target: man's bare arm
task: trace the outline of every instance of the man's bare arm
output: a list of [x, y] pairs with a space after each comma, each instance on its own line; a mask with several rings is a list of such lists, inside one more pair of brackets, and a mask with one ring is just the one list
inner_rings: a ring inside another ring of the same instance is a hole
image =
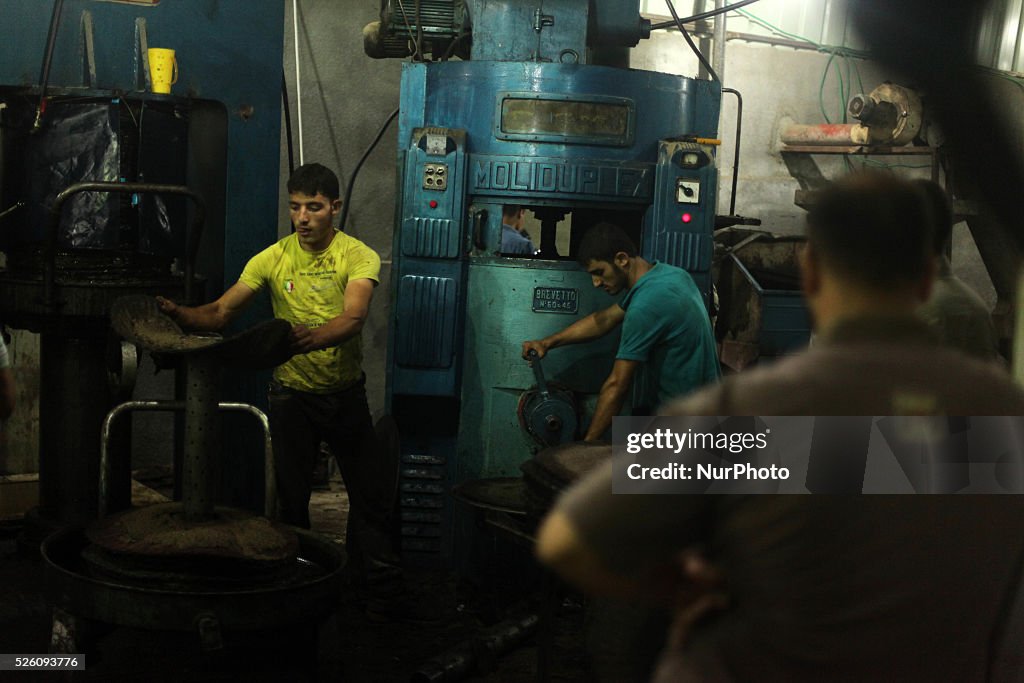
[[607, 569], [598, 556], [584, 541], [568, 516], [556, 509], [545, 518], [538, 533], [536, 551], [538, 559], [565, 580], [591, 595], [601, 595], [626, 598], [636, 597], [645, 591], [638, 581]]
[[[723, 609], [729, 604], [721, 571], [709, 562], [700, 550], [689, 549], [668, 557], [650, 571], [628, 576], [608, 568], [575, 527], [571, 518], [560, 510], [556, 509], [544, 519], [538, 532], [536, 550], [538, 559], [566, 581], [588, 594], [641, 601], [662, 607], [669, 605], [677, 609], [672, 641], [681, 644], [688, 639], [690, 630], [706, 613]], [[622, 520], [625, 528], [632, 524], [643, 524], [643, 519]]]
[[299, 354], [338, 345], [360, 333], [366, 321], [376, 282], [370, 279], [363, 278], [348, 281], [344, 294], [344, 312], [317, 328], [310, 329], [302, 325], [293, 326], [292, 337], [293, 349]]
[[216, 301], [195, 307], [180, 305], [163, 297], [156, 297], [160, 309], [185, 329], [207, 331], [217, 331], [223, 329], [254, 297], [255, 291], [239, 280]]
[[549, 349], [570, 344], [584, 343], [602, 337], [620, 324], [625, 316], [625, 311], [616, 303], [607, 308], [593, 313], [579, 320], [560, 331], [541, 340], [531, 340], [523, 343], [522, 354], [526, 359], [530, 350], [537, 351], [538, 357], [543, 358]]
[[612, 371], [606, 379], [600, 391], [594, 415], [585, 437], [584, 441], [597, 441], [611, 425], [613, 417], [619, 414], [629, 391], [639, 362], [619, 359], [614, 362]]

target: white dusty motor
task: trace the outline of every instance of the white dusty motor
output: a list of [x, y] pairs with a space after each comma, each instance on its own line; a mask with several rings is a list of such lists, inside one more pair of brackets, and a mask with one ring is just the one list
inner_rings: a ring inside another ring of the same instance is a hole
[[860, 123], [846, 124], [820, 124], [816, 125], [792, 124], [782, 131], [781, 141], [788, 145], [829, 145], [846, 146], [853, 145], [900, 146], [911, 142], [918, 134], [921, 129], [923, 118], [923, 109], [920, 98], [913, 90], [887, 82], [877, 87], [867, 95], [858, 94], [848, 102], [848, 113]]

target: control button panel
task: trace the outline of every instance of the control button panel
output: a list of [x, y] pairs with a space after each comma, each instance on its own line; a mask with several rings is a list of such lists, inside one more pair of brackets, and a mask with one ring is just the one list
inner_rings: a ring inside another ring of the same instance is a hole
[[423, 176], [423, 189], [443, 191], [447, 189], [448, 169], [447, 164], [429, 163], [425, 165]]
[[682, 204], [695, 204], [699, 203], [700, 193], [700, 180], [677, 179], [676, 196], [676, 202]]

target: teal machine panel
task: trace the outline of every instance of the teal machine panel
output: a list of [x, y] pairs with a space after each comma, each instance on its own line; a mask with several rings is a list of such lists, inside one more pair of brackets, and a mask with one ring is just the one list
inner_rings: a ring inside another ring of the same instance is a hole
[[[615, 300], [593, 286], [589, 276], [573, 262], [534, 263], [527, 267], [517, 259], [477, 259], [470, 265], [462, 381], [462, 407], [459, 428], [456, 480], [520, 476], [519, 464], [541, 445], [523, 427], [519, 414], [524, 392], [535, 385], [534, 373], [521, 357], [521, 341], [547, 336]], [[569, 392], [583, 401], [580, 430], [585, 431], [595, 396], [611, 368], [618, 339], [617, 333], [565, 353], [553, 352], [542, 361], [545, 377], [550, 385]]]
[[[650, 32], [634, 0], [561, 0], [542, 6], [510, 0], [469, 0], [473, 45], [470, 60], [403, 63], [399, 125], [400, 204], [396, 213], [387, 403], [402, 432], [401, 492], [403, 549], [408, 556], [427, 562], [450, 561], [472, 526], [454, 518], [450, 489], [467, 480], [519, 476], [519, 466], [544, 446], [579, 438], [588, 424], [601, 386], [612, 365], [618, 336], [552, 351], [541, 363], [549, 391], [541, 393], [539, 379], [520, 355], [522, 341], [543, 337], [615, 302], [576, 264], [575, 253], [586, 230], [603, 221], [617, 223], [631, 235], [646, 259], [670, 262], [690, 270], [706, 297], [709, 292], [717, 176], [713, 149], [698, 140], [717, 137], [721, 90], [715, 82], [591, 63], [593, 47], [627, 48]], [[539, 221], [535, 255], [517, 256], [501, 253], [502, 206], [522, 205]]]

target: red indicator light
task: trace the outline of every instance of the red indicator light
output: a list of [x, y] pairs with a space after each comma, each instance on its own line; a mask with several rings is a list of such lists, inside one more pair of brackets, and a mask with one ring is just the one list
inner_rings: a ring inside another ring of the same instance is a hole
[[439, 203], [435, 200], [431, 200], [429, 203], [430, 208], [435, 209], [433, 208], [437, 208], [438, 204]]
[[692, 220], [692, 215], [689, 213], [684, 213], [681, 218], [682, 222], [685, 223], [690, 223]]

